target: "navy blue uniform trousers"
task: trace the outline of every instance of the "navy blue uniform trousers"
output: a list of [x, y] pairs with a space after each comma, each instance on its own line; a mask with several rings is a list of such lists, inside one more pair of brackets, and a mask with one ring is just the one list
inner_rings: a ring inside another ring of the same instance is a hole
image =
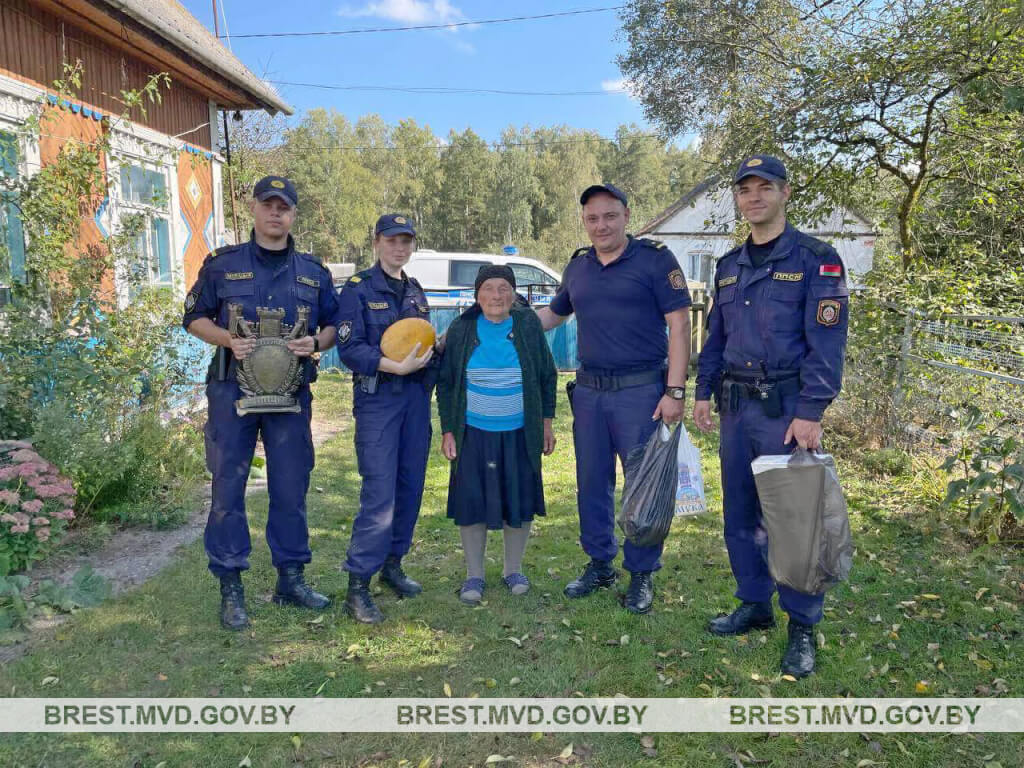
[[[581, 546], [590, 558], [607, 561], [613, 560], [618, 552], [618, 543], [615, 533], [615, 515], [616, 455], [622, 462], [634, 447], [647, 441], [658, 424], [651, 418], [664, 392], [663, 384], [654, 383], [612, 391], [599, 390], [578, 384], [573, 393], [573, 431], [577, 468], [577, 488]], [[631, 572], [658, 571], [663, 544], [638, 548], [627, 540], [624, 544], [624, 567]]]
[[266, 535], [274, 567], [311, 562], [305, 500], [314, 459], [310, 425], [312, 396], [308, 386], [303, 386], [296, 394], [302, 412], [294, 414], [251, 414], [240, 417], [235, 413], [235, 401], [243, 396], [235, 379], [222, 381], [211, 380], [207, 385], [208, 419], [205, 429], [207, 466], [212, 475], [212, 496], [210, 513], [204, 535], [210, 570], [218, 577], [227, 572], [247, 569], [251, 543], [245, 508], [245, 490], [257, 438], [261, 434], [266, 455], [269, 508]]
[[403, 381], [400, 391], [395, 392], [390, 381], [381, 382], [376, 393], [368, 395], [355, 386], [354, 414], [356, 423], [355, 440], [358, 468], [362, 481], [359, 511], [354, 521], [344, 569], [360, 577], [369, 577], [380, 570], [388, 556], [402, 557], [409, 551], [420, 508], [432, 430], [430, 420], [430, 395], [419, 380]]
[[[762, 547], [758, 540], [761, 523], [761, 510], [750, 462], [758, 456], [790, 454], [795, 444], [784, 445], [783, 440], [796, 411], [798, 395], [783, 396], [783, 415], [779, 418], [767, 418], [759, 401], [742, 398], [736, 411], [722, 409], [720, 455], [722, 470], [724, 513], [724, 535], [731, 567], [737, 583], [736, 597], [744, 602], [769, 602], [776, 587], [770, 573]], [[824, 595], [808, 595], [778, 584], [780, 606], [796, 621], [806, 624], [821, 622]]]

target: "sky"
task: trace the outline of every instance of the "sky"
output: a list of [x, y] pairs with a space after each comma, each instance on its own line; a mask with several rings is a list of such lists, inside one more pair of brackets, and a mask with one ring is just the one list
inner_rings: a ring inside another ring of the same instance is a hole
[[[554, 96], [465, 93], [416, 93], [389, 91], [332, 90], [274, 83], [282, 97], [296, 109], [297, 116], [314, 107], [333, 108], [353, 121], [373, 112], [392, 123], [408, 118], [429, 126], [438, 137], [470, 127], [487, 141], [496, 141], [505, 127], [566, 125], [611, 136], [619, 125], [631, 123], [653, 130], [636, 101], [622, 91], [623, 79], [614, 60], [624, 49], [616, 10], [537, 20], [432, 30], [308, 37], [244, 38], [241, 34], [320, 31], [453, 23], [553, 13], [619, 5], [621, 0], [519, 0], [510, 3], [481, 0], [216, 0], [223, 15], [219, 31], [231, 33], [230, 49], [252, 72], [271, 81], [339, 86], [381, 86], [397, 88], [459, 88], [516, 91], [596, 91], [598, 95]], [[213, 24], [212, 0], [182, 0], [187, 9], [212, 31]]]

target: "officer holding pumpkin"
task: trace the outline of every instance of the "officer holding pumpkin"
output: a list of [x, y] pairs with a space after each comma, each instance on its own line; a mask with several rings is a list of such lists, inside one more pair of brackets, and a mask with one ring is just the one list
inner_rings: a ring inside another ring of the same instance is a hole
[[362, 479], [359, 510], [354, 521], [344, 569], [350, 572], [345, 611], [362, 623], [378, 623], [384, 619], [369, 590], [371, 576], [380, 571], [380, 580], [400, 597], [413, 597], [421, 592], [421, 586], [405, 574], [400, 561], [409, 550], [420, 507], [431, 438], [431, 360], [434, 351], [428, 339], [416, 344], [401, 362], [387, 358], [380, 347], [385, 330], [402, 318], [430, 319], [426, 297], [419, 283], [402, 271], [417, 245], [413, 222], [400, 214], [381, 215], [375, 226], [373, 246], [377, 260], [374, 266], [351, 277], [339, 296], [338, 350], [340, 359], [353, 372], [354, 392], [355, 442], [359, 472]]
[[[269, 175], [256, 183], [250, 205], [254, 227], [249, 241], [217, 249], [206, 258], [184, 304], [183, 326], [188, 332], [217, 348], [207, 379], [208, 420], [205, 429], [207, 464], [212, 476], [211, 508], [204, 535], [210, 570], [221, 582], [221, 623], [226, 629], [239, 630], [249, 625], [240, 573], [249, 568], [250, 539], [245, 507], [245, 489], [258, 435], [266, 450], [269, 505], [266, 539], [279, 574], [273, 601], [319, 610], [326, 608], [330, 600], [310, 588], [304, 581], [304, 566], [311, 561], [305, 500], [314, 459], [310, 424], [312, 398], [309, 385], [317, 372], [310, 355], [334, 345], [337, 301], [330, 274], [315, 256], [297, 251], [290, 231], [297, 214], [298, 195], [290, 179]], [[239, 371], [257, 347], [257, 339], [228, 327], [233, 304], [245, 323], [258, 324], [268, 309], [276, 316], [266, 322], [266, 327], [295, 326], [306, 315], [306, 334], [286, 341], [286, 347], [300, 360], [301, 382], [294, 394], [293, 412], [243, 411], [244, 393], [239, 384]]]
[[721, 417], [721, 456], [725, 540], [737, 587], [734, 595], [742, 602], [731, 614], [711, 620], [709, 630], [716, 635], [733, 635], [775, 626], [771, 597], [778, 590], [780, 606], [789, 614], [788, 641], [781, 665], [782, 673], [799, 678], [815, 671], [814, 625], [822, 619], [823, 595], [807, 595], [773, 582], [761, 550], [760, 506], [750, 462], [759, 455], [784, 454], [799, 446], [810, 451], [821, 447], [821, 416], [840, 390], [847, 335], [849, 305], [843, 262], [830, 245], [796, 230], [786, 219], [785, 205], [792, 193], [782, 161], [769, 155], [756, 155], [743, 160], [734, 177], [733, 192], [738, 209], [752, 227], [749, 239], [720, 258], [715, 275], [715, 298], [709, 319], [709, 334], [699, 359], [693, 419], [699, 430], [712, 430], [711, 397], [719, 398]]

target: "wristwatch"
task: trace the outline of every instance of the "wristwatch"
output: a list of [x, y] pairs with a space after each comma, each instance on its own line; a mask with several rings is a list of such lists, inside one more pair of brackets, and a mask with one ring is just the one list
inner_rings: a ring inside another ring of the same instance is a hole
[[313, 353], [320, 353], [320, 345], [318, 336], [313, 335]]
[[675, 400], [685, 400], [686, 386], [667, 386], [665, 391], [666, 395]]

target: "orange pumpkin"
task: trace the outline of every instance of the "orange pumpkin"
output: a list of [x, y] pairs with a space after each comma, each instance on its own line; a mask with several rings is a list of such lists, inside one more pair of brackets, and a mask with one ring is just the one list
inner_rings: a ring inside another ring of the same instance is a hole
[[387, 328], [382, 336], [380, 345], [383, 354], [391, 360], [400, 362], [406, 358], [418, 342], [421, 346], [417, 354], [421, 356], [436, 342], [436, 334], [431, 324], [424, 319], [412, 317], [399, 320]]

